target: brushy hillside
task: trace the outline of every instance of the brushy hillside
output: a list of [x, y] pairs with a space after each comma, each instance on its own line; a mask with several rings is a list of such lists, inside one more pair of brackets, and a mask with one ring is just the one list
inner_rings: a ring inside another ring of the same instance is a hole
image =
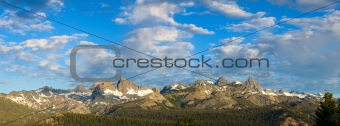
[[[27, 107], [16, 103], [10, 100], [3, 97], [0, 97], [0, 125], [2, 125], [6, 123], [6, 121], [14, 120], [15, 121], [9, 125], [22, 125], [30, 122], [36, 120], [35, 118], [30, 116], [31, 117], [25, 117], [22, 119], [19, 119], [23, 116], [30, 114], [35, 111]], [[15, 120], [16, 119], [18, 119], [20, 120]]]

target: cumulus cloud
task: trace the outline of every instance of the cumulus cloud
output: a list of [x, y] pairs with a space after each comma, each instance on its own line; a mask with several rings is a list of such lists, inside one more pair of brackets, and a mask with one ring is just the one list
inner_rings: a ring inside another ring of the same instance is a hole
[[[166, 54], [170, 56], [174, 54], [189, 55], [191, 50], [193, 49], [193, 45], [191, 43], [187, 42], [183, 42], [179, 43], [180, 40], [183, 39], [187, 38], [191, 38], [192, 36], [191, 34], [185, 31], [179, 30], [173, 27], [172, 27], [156, 26], [158, 27], [144, 28], [137, 29], [129, 33], [130, 37], [124, 41], [124, 45], [129, 45], [129, 47], [137, 49], [142, 52], [145, 52], [152, 55]], [[177, 46], [178, 44], [184, 45], [186, 46]], [[135, 52], [131, 52], [131, 50], [126, 50], [132, 53], [137, 53]], [[145, 56], [142, 54], [132, 54], [135, 55], [141, 55]], [[169, 52], [169, 49], [173, 50], [173, 52]], [[122, 54], [130, 54], [127, 52]], [[167, 51], [167, 53], [166, 53], [162, 51]], [[189, 48], [186, 47], [191, 47]]]
[[[35, 12], [40, 12], [49, 11], [53, 12], [60, 11], [60, 10], [64, 5], [64, 3], [60, 0], [38, 0], [30, 1], [24, 0], [26, 1], [14, 0], [9, 0], [5, 2], [8, 2], [16, 6], [18, 6], [29, 10]], [[4, 6], [5, 9], [8, 10], [14, 11], [16, 16], [20, 17], [21, 18], [35, 18], [34, 15], [31, 14], [19, 9], [10, 7], [11, 6]]]
[[193, 1], [189, 1], [187, 2], [183, 2], [179, 3], [180, 6], [189, 7], [195, 6], [195, 3]]
[[[140, 28], [133, 31], [128, 34], [128, 38], [123, 41], [124, 45], [129, 45], [129, 47], [133, 48], [150, 55], [154, 57], [147, 56], [124, 48], [121, 49], [123, 58], [133, 58], [137, 59], [144, 58], [148, 59], [157, 58], [163, 59], [166, 57], [174, 59], [177, 58], [183, 58], [187, 56], [191, 55], [191, 51], [194, 49], [194, 45], [184, 40], [192, 38], [192, 33], [172, 27], [158, 26], [154, 26], [156, 27]], [[142, 77], [134, 78], [134, 82], [135, 81], [146, 84], [151, 84], [146, 81], [151, 80], [158, 78], [159, 81], [154, 81], [152, 84], [160, 86], [167, 85], [163, 82], [174, 82], [174, 80], [171, 81], [171, 78], [175, 78], [175, 76], [183, 76], [180, 78], [176, 78], [183, 81], [190, 76], [187, 76], [190, 72], [181, 69], [171, 68], [167, 68], [163, 67], [158, 69], [154, 72], [151, 72], [146, 75], [141, 76], [147, 76], [147, 78]], [[135, 63], [128, 67], [130, 68], [123, 68], [123, 77], [131, 77], [145, 72], [154, 69], [150, 67], [146, 68], [137, 68]], [[165, 65], [163, 60], [163, 66]]]
[[[227, 38], [222, 40], [221, 42], [223, 45], [219, 47], [213, 48], [210, 50], [215, 54], [212, 54], [216, 57], [220, 57], [237, 58], [255, 58], [259, 56], [259, 49], [254, 45], [249, 43], [243, 44], [242, 43], [244, 40], [244, 38], [241, 38], [233, 37], [231, 38]], [[231, 44], [230, 41], [233, 41]]]
[[86, 41], [80, 41], [80, 45], [97, 45], [97, 44], [92, 42]]
[[111, 77], [115, 75], [115, 71], [113, 67], [112, 66], [112, 60], [116, 58], [114, 53], [104, 49], [89, 49], [85, 50], [79, 50], [79, 52], [77, 54], [77, 60], [76, 58], [77, 65], [76, 63], [77, 71], [78, 75], [82, 77], [99, 78], [107, 78]]
[[296, 76], [298, 82], [308, 89], [321, 91], [320, 88], [314, 88], [319, 86], [328, 89], [334, 88], [333, 80], [339, 80], [340, 72], [339, 58], [335, 58], [340, 54], [339, 37], [340, 32], [337, 28], [340, 24], [339, 11], [335, 11], [331, 13], [323, 16], [306, 18], [300, 18], [287, 23], [296, 27], [296, 29], [287, 31], [279, 34], [274, 34], [263, 36], [255, 40], [259, 44], [258, 48], [262, 51], [266, 52], [268, 56], [276, 57], [278, 63], [283, 62], [286, 64], [280, 64], [274, 65], [273, 71], [276, 72], [285, 73], [290, 76]]
[[35, 19], [26, 19], [24, 20], [19, 17], [17, 17], [13, 11], [4, 11], [0, 16], [0, 28], [2, 28], [10, 31], [14, 33], [18, 33], [23, 35], [27, 33], [25, 32], [32, 31], [38, 31], [40, 32], [45, 31], [45, 32], [53, 30], [54, 28], [51, 24], [51, 22], [47, 21], [40, 20], [38, 17]]
[[193, 24], [184, 24], [181, 26], [185, 29], [194, 33], [201, 34], [214, 34], [214, 32], [212, 31], [210, 31], [201, 27], [198, 27]]
[[88, 35], [82, 34], [74, 34], [70, 35], [52, 36], [47, 38], [31, 39], [26, 40], [21, 42], [15, 42], [1, 43], [0, 48], [1, 58], [7, 61], [0, 65], [5, 65], [6, 71], [11, 72], [17, 72], [29, 76], [34, 76], [34, 77], [38, 76], [49, 75], [50, 78], [54, 77], [61, 78], [68, 77], [68, 68], [65, 63], [59, 62], [69, 58], [69, 57], [59, 51], [65, 46], [71, 42], [76, 42], [74, 41], [79, 40]]
[[[337, 83], [340, 79], [340, 67], [338, 63], [340, 61], [336, 58], [340, 51], [338, 40], [340, 31], [336, 28], [339, 27], [340, 19], [339, 11], [334, 11], [322, 16], [295, 19], [285, 23], [293, 27], [291, 29], [276, 34], [270, 33], [261, 34], [259, 38], [254, 39], [254, 42], [245, 44], [241, 42], [236, 43], [217, 48], [212, 50], [217, 55], [235, 57], [242, 57], [251, 56], [268, 58], [270, 61], [270, 68], [271, 74], [269, 78], [259, 78], [263, 84], [265, 86], [269, 88], [285, 88], [289, 90], [293, 90], [299, 88], [307, 90], [311, 92], [322, 92], [324, 88], [334, 92], [339, 92], [339, 87]], [[238, 30], [248, 29], [245, 24], [251, 24], [253, 29], [263, 26], [260, 22], [254, 23], [257, 19], [254, 20], [244, 21], [237, 25], [231, 25], [230, 30], [236, 30], [240, 24], [244, 25], [246, 27]], [[287, 20], [289, 18], [282, 18], [281, 21]], [[221, 40], [223, 41], [228, 41], [231, 39]]]
[[212, 1], [208, 0], [204, 0], [204, 2], [208, 7], [212, 9], [220, 12], [224, 14], [229, 17], [234, 18], [258, 18], [263, 16], [264, 14], [265, 16], [265, 12], [258, 12], [254, 14], [249, 12], [244, 11], [241, 7], [239, 7], [235, 1], [228, 1], [214, 0]]
[[271, 26], [275, 25], [275, 21], [277, 19], [274, 17], [261, 17], [263, 18], [258, 18], [245, 21], [242, 22], [237, 24], [231, 24], [231, 25], [226, 27], [226, 29], [236, 32], [246, 32], [252, 30], [257, 30]]
[[173, 4], [165, 2], [161, 3], [154, 3], [137, 1], [136, 3], [131, 6], [124, 8], [125, 14], [123, 14], [128, 16], [124, 18], [126, 19], [120, 18], [118, 18], [118, 22], [120, 20], [124, 20], [127, 22], [134, 24], [141, 23], [141, 22], [146, 23], [151, 21], [152, 22], [165, 23], [169, 23], [173, 25], [175, 25], [177, 24], [172, 17], [175, 13], [179, 12], [179, 10], [177, 6]]
[[[50, 73], [52, 73], [52, 75], [55, 74], [60, 75], [65, 77], [65, 75], [68, 75], [68, 72], [66, 67], [61, 65], [54, 62], [52, 62], [48, 60], [41, 60], [40, 62], [39, 60], [38, 66], [42, 69], [44, 69]], [[38, 74], [43, 74], [41, 73], [40, 73]]]
[[[195, 26], [197, 25], [191, 24], [183, 24], [179, 23], [174, 20], [174, 15], [180, 12], [180, 6], [171, 3], [165, 2], [156, 1], [150, 2], [141, 1], [137, 1], [137, 2], [130, 6], [126, 7], [123, 8], [123, 12], [117, 18], [113, 19], [114, 22], [118, 24], [126, 24], [143, 25], [152, 26], [156, 24], [163, 25], [169, 25], [187, 30], [194, 33], [201, 34], [214, 34], [214, 32], [207, 29], [200, 27]], [[186, 5], [190, 5], [191, 3], [190, 2], [185, 4]]]
[[61, 49], [69, 42], [76, 40], [82, 36], [79, 34], [73, 34], [75, 35], [67, 36], [69, 35], [56, 36], [52, 36], [47, 39], [32, 39], [26, 40], [19, 44], [21, 45], [25, 48], [28, 48], [32, 50], [33, 51], [52, 51], [56, 50]]
[[126, 24], [127, 23], [127, 19], [119, 18], [115, 18], [113, 21], [118, 24]]
[[24, 35], [28, 32], [36, 31], [41, 32], [47, 32], [53, 30], [54, 28], [51, 24], [51, 22], [42, 19], [42, 17], [46, 17], [46, 12], [58, 12], [64, 5], [63, 1], [57, 0], [47, 0], [27, 1], [9, 0], [8, 3], [21, 7], [36, 13], [37, 15], [32, 14], [20, 9], [14, 8], [10, 6], [6, 5], [3, 4], [3, 8], [4, 10], [2, 14], [0, 16], [0, 28], [2, 28], [14, 33], [18, 33], [19, 34]]

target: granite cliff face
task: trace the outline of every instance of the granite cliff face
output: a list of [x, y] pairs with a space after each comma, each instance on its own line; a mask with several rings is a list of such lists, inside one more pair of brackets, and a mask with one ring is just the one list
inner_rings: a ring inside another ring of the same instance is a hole
[[263, 87], [262, 87], [258, 81], [253, 78], [248, 78], [245, 82], [246, 86], [248, 87], [253, 91], [260, 92], [261, 94], [263, 90], [264, 91]]
[[223, 86], [228, 84], [231, 83], [224, 78], [225, 77], [220, 77], [217, 81], [216, 83], [215, 81], [215, 85], [219, 86]]
[[82, 85], [78, 85], [74, 90], [74, 92], [79, 92], [86, 93], [91, 91], [89, 90], [88, 90]]

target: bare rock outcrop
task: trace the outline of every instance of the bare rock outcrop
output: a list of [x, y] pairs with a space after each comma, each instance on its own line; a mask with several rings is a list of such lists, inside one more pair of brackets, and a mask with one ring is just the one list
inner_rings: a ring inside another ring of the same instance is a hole
[[227, 83], [231, 83], [224, 78], [225, 77], [220, 77], [215, 83], [215, 85], [219, 86], [223, 86], [229, 84]]
[[246, 86], [252, 90], [253, 91], [260, 92], [264, 91], [264, 89], [258, 81], [253, 78], [248, 78], [245, 82]]

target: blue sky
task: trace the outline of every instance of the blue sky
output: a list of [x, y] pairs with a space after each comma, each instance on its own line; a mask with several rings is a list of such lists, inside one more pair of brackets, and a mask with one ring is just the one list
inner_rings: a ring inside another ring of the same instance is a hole
[[[175, 68], [171, 69], [162, 68], [131, 79], [140, 85], [157, 86], [161, 87], [173, 83], [189, 83], [197, 79], [205, 79], [210, 80], [223, 76], [231, 81], [243, 81], [251, 75], [259, 80], [264, 87], [278, 90], [282, 88], [298, 91], [315, 93], [322, 92], [326, 89], [339, 96], [340, 88], [339, 84], [340, 70], [339, 58], [340, 50], [339, 42], [340, 38], [340, 12], [337, 4], [246, 37], [242, 36], [302, 14], [336, 1], [328, 0], [268, 0], [264, 1], [250, 0], [245, 1], [203, 0], [192, 1], [188, 0], [180, 1], [163, 1], [157, 0], [145, 1], [141, 0], [133, 1], [126, 0], [120, 1], [98, 1], [86, 2], [78, 0], [74, 1], [48, 0], [35, 0], [17, 1], [7, 0], [7, 2], [34, 12], [38, 14], [96, 35], [106, 39], [156, 57], [168, 57], [179, 58], [189, 56], [203, 50], [210, 50], [193, 57], [206, 56], [212, 58], [212, 63], [218, 63], [224, 58], [266, 58], [270, 60], [270, 68], [239, 68], [189, 69], [198, 72], [203, 73], [207, 76], [197, 75], [189, 71]], [[13, 90], [30, 90], [45, 86], [67, 89], [79, 84], [89, 86], [93, 82], [77, 82], [70, 77], [69, 68], [69, 54], [71, 49], [78, 45], [116, 45], [112, 43], [63, 25], [0, 3], [0, 92], [8, 93]], [[106, 50], [86, 51], [79, 55], [79, 75], [102, 77], [115, 74], [111, 65], [113, 54]], [[147, 56], [120, 46], [123, 58], [152, 58]], [[128, 78], [151, 69], [133, 68], [123, 68], [123, 77]], [[236, 42], [213, 48], [212, 47], [237, 38]], [[255, 76], [260, 72], [270, 74], [267, 76]]]

